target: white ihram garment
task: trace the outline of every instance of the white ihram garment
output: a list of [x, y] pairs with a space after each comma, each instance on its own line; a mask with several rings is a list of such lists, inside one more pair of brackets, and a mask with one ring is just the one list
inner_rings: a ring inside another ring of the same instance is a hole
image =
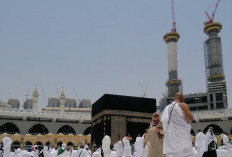
[[[193, 155], [192, 146], [191, 133], [190, 135], [191, 128], [191, 124], [187, 122], [182, 110], [178, 104], [179, 103], [174, 102], [166, 106], [166, 107], [162, 115], [161, 120], [163, 124], [164, 132], [164, 134], [163, 153], [166, 154], [166, 157], [192, 157]], [[172, 114], [171, 112], [172, 109]]]
[[214, 134], [210, 134], [212, 133], [208, 131], [210, 130], [208, 130], [205, 136], [205, 138], [204, 143], [202, 147], [202, 151], [203, 153], [208, 151], [208, 146], [212, 141], [216, 141], [214, 142], [217, 143], [217, 140]]
[[50, 153], [49, 156], [50, 157], [57, 157], [57, 151], [53, 148]]
[[197, 157], [202, 157], [203, 154], [202, 147], [204, 144], [205, 138], [205, 134], [203, 132], [199, 132], [196, 136], [195, 145], [195, 147], [197, 151]]
[[136, 153], [136, 157], [142, 157], [143, 143], [142, 137], [138, 137], [136, 138], [135, 147]]
[[[142, 157], [147, 157], [148, 151], [148, 146], [149, 142], [144, 146], [146, 147], [142, 149]], [[141, 141], [143, 144], [144, 142], [144, 136], [143, 134]]]
[[92, 157], [101, 157], [101, 154], [97, 151], [95, 151], [92, 155]]
[[131, 149], [130, 140], [127, 139], [127, 137], [124, 137], [123, 140], [124, 145], [125, 157], [131, 157], [132, 156], [131, 153]]
[[3, 146], [4, 151], [3, 156], [4, 157], [9, 157], [9, 156], [11, 152], [10, 152], [12, 140], [8, 137], [4, 137], [2, 140], [4, 148]]
[[20, 157], [31, 157], [31, 153], [25, 150], [23, 150], [17, 155]]
[[122, 157], [123, 155], [124, 148], [123, 145], [122, 141], [118, 141], [117, 145], [117, 149], [116, 152], [118, 157]]
[[102, 141], [102, 148], [104, 153], [104, 157], [110, 157], [111, 149], [110, 150], [111, 138], [107, 135], [105, 135]]
[[18, 157], [18, 156], [15, 152], [11, 152], [9, 156], [7, 157]]
[[228, 145], [226, 144], [230, 141], [229, 140], [228, 136], [224, 134], [222, 137], [223, 143], [224, 145]]
[[116, 151], [111, 151], [110, 157], [117, 157], [117, 155]]
[[86, 157], [90, 156], [90, 155], [85, 148], [80, 148], [82, 149], [79, 149], [74, 157]]

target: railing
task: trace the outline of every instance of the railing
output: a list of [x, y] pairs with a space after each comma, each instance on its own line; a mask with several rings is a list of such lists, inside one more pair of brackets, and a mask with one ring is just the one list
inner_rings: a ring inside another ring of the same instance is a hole
[[197, 122], [200, 121], [216, 121], [231, 120], [232, 114], [232, 110], [231, 108], [229, 109], [224, 109], [212, 110], [196, 111], [192, 111], [193, 116], [194, 118]]
[[66, 112], [61, 113], [61, 112], [56, 113], [52, 112], [53, 113], [41, 112], [25, 111], [21, 110], [19, 111], [11, 110], [0, 110], [0, 118], [4, 119], [8, 118], [17, 118], [21, 119], [26, 120], [29, 118], [33, 119], [50, 119], [51, 121], [55, 121], [59, 119], [59, 120], [70, 121], [74, 121], [72, 120], [79, 121], [91, 121], [91, 113], [85, 112], [84, 113], [82, 112], [79, 113], [75, 112], [74, 114], [70, 113], [64, 113]]

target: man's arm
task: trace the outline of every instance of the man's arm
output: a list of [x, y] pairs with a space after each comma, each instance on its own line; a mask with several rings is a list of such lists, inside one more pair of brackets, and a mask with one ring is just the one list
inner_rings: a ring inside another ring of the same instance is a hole
[[193, 117], [189, 108], [187, 104], [183, 103], [180, 103], [180, 106], [183, 111], [183, 113], [187, 121], [187, 122], [191, 123], [193, 121]]

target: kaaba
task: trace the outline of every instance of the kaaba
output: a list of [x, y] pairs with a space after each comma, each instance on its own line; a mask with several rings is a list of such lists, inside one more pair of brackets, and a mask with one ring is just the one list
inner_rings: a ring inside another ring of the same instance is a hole
[[151, 98], [137, 97], [117, 95], [105, 94], [95, 102], [92, 106], [91, 132], [91, 142], [95, 141], [96, 145], [101, 147], [103, 138], [106, 134], [111, 137], [111, 144], [114, 144], [117, 140], [118, 137], [123, 138], [129, 132], [133, 139], [134, 140], [140, 132], [141, 136], [149, 126], [152, 119], [152, 115], [156, 110], [156, 99]]

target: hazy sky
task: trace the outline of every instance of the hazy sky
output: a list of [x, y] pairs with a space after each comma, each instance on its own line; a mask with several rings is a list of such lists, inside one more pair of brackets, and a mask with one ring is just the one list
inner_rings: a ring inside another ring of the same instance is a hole
[[[156, 98], [158, 102], [167, 89], [165, 83], [168, 78], [167, 45], [163, 40], [163, 35], [172, 29], [171, 0], [48, 0], [33, 1], [29, 0], [0, 0], [0, 100], [7, 102], [9, 98], [18, 98], [23, 105], [25, 95], [33, 93], [34, 85], [38, 84], [40, 108], [46, 106], [48, 97], [57, 97], [63, 87], [67, 97], [79, 99], [86, 98], [91, 99], [92, 103], [106, 93], [135, 96], [141, 96], [146, 92], [146, 97]], [[183, 86], [184, 94], [206, 92], [206, 84], [203, 47], [203, 43], [207, 38], [203, 31], [203, 24], [207, 19], [204, 11], [208, 10], [211, 15], [217, 0], [174, 0], [177, 28], [181, 37], [178, 43], [178, 77], [183, 80]], [[232, 107], [232, 70], [231, 66], [232, 52], [232, 0], [221, 0], [214, 19], [223, 24], [221, 32], [224, 68], [227, 84], [229, 107]]]

